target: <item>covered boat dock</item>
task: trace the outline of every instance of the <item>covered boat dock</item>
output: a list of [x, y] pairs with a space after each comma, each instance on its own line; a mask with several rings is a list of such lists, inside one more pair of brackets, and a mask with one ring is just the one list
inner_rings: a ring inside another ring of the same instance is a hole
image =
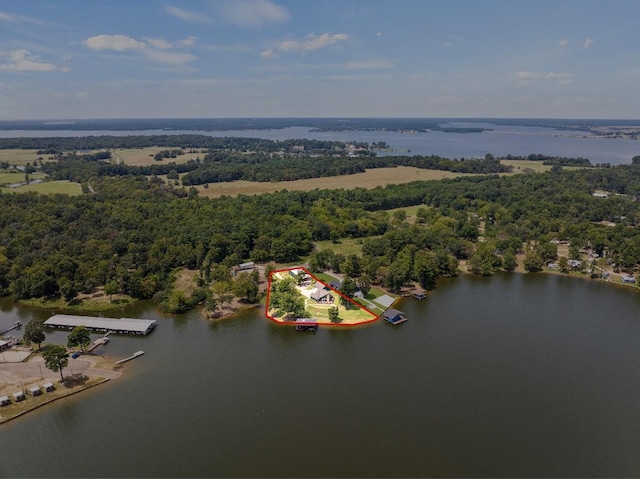
[[78, 326], [84, 326], [88, 329], [99, 332], [111, 332], [119, 334], [126, 334], [145, 335], [152, 331], [156, 326], [156, 320], [125, 318], [111, 318], [57, 314], [44, 321], [45, 326], [63, 329], [72, 329]]

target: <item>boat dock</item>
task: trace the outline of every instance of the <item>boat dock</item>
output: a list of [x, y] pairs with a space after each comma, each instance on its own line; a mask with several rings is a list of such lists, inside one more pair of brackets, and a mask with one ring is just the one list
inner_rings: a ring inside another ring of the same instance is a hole
[[92, 351], [98, 347], [98, 346], [107, 344], [110, 340], [108, 336], [111, 334], [111, 330], [103, 336], [93, 341], [92, 345], [87, 349], [87, 353]]
[[94, 317], [88, 316], [80, 316], [61, 314], [57, 314], [44, 321], [45, 326], [63, 329], [72, 329], [77, 326], [84, 326], [88, 329], [100, 332], [109, 332], [123, 334], [145, 335], [152, 331], [156, 326], [156, 321], [143, 319]]
[[389, 307], [381, 316], [388, 322], [394, 325], [396, 325], [409, 321], [406, 317], [403, 312], [390, 308]]
[[144, 354], [144, 351], [137, 351], [131, 356], [115, 362], [116, 365], [122, 364], [138, 357]]
[[13, 330], [21, 329], [22, 325], [23, 324], [19, 321], [16, 321], [14, 325], [14, 326], [11, 327], [1, 332], [0, 331], [0, 336], [1, 336]]
[[423, 291], [418, 291], [413, 293], [412, 292], [412, 297], [416, 298], [417, 299], [422, 300], [426, 298], [426, 293]]

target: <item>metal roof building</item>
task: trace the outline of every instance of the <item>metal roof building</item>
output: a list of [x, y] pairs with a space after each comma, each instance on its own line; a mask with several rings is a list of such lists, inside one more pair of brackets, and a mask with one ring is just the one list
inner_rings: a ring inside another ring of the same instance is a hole
[[72, 329], [77, 326], [84, 326], [88, 329], [101, 332], [111, 331], [115, 333], [145, 335], [152, 331], [156, 326], [156, 321], [154, 320], [123, 318], [118, 319], [114, 318], [109, 318], [58, 314], [53, 316], [44, 322], [45, 326], [66, 329]]

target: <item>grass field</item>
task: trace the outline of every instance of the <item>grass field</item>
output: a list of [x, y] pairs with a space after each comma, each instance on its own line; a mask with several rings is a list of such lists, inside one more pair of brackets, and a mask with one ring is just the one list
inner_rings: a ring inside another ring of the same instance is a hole
[[[0, 188], [3, 193], [18, 193], [35, 192], [43, 194], [66, 194], [72, 196], [82, 195], [81, 184], [71, 182], [67, 180], [61, 180], [59, 181], [54, 181], [22, 186], [17, 188]], [[22, 174], [22, 179], [24, 179], [24, 174]]]
[[[0, 170], [0, 185], [17, 183], [24, 182], [25, 178], [25, 173], [17, 171]], [[28, 176], [32, 179], [42, 179], [46, 176], [44, 174], [34, 173]]]
[[157, 164], [178, 163], [176, 164], [184, 163], [191, 159], [195, 159], [197, 157], [204, 158], [205, 153], [186, 153], [175, 158], [166, 158], [161, 161], [154, 160], [153, 156], [163, 150], [169, 150], [178, 149], [178, 147], [146, 147], [148, 148], [126, 149], [112, 149], [111, 152], [113, 156], [112, 162], [123, 162], [128, 165], [133, 166], [143, 166]]
[[27, 162], [31, 163], [36, 160], [41, 156], [45, 159], [47, 155], [38, 155], [37, 152], [39, 150], [8, 149], [0, 149], [0, 162], [7, 162], [12, 165], [24, 166]]
[[360, 255], [362, 248], [362, 243], [364, 238], [343, 238], [337, 243], [333, 243], [331, 240], [319, 241], [314, 242], [315, 249], [319, 251], [330, 249], [336, 253], [345, 255], [355, 254]]
[[254, 195], [284, 190], [293, 191], [310, 191], [316, 189], [351, 189], [358, 187], [370, 189], [381, 186], [419, 181], [434, 180], [471, 175], [435, 170], [428, 170], [411, 167], [397, 167], [395, 168], [384, 168], [368, 170], [363, 173], [333, 177], [327, 177], [278, 182], [259, 182], [239, 181], [219, 183], [211, 183], [206, 189], [201, 185], [197, 187], [201, 196], [216, 198], [224, 195], [235, 196], [242, 194], [247, 195]]

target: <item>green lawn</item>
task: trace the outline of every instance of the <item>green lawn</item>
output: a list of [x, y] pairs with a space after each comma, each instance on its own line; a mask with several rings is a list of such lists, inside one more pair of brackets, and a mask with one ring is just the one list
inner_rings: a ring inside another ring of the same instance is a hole
[[[342, 254], [346, 256], [352, 254], [361, 255], [362, 245], [365, 238], [344, 238], [335, 243], [330, 240], [318, 241], [314, 242], [315, 248], [319, 251], [327, 249], [332, 249], [335, 253]], [[370, 238], [374, 238], [377, 236], [372, 236]]]
[[[25, 181], [25, 173], [17, 171], [0, 170], [0, 185], [18, 183]], [[44, 178], [44, 175], [40, 173], [33, 173], [28, 176], [32, 179], [40, 179]]]

